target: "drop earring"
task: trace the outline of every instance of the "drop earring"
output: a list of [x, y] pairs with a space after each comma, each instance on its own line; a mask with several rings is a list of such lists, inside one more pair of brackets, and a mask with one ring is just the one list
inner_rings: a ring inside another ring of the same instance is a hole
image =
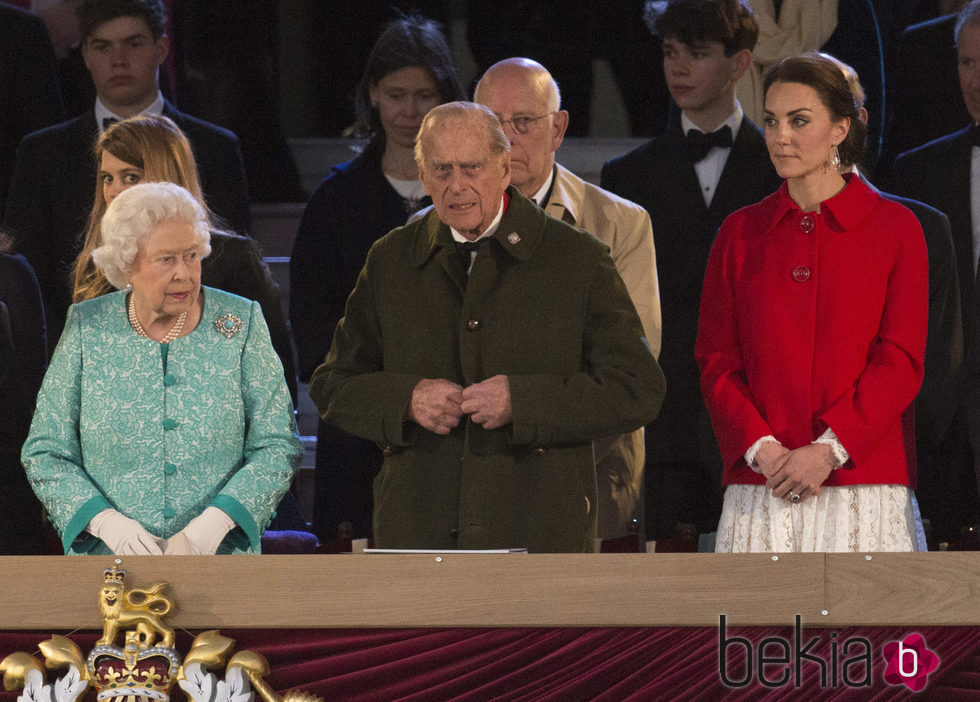
[[841, 161], [840, 159], [838, 145], [835, 144], [833, 154], [831, 159], [830, 164], [834, 169], [839, 170], [841, 166]]

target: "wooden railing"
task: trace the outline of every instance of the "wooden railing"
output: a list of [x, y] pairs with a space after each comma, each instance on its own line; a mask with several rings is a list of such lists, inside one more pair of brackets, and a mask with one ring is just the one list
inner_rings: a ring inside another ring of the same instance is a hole
[[[980, 625], [980, 553], [715, 555], [709, 554], [495, 555], [449, 553], [440, 555], [240, 556], [204, 557], [128, 557], [121, 560], [132, 586], [141, 587], [165, 580], [177, 605], [167, 622], [190, 629], [249, 627], [594, 627], [717, 626], [719, 614], [726, 614], [731, 625], [792, 625], [798, 613], [806, 626]], [[0, 629], [97, 629], [102, 624], [96, 603], [104, 569], [114, 563], [112, 557], [0, 557]]]

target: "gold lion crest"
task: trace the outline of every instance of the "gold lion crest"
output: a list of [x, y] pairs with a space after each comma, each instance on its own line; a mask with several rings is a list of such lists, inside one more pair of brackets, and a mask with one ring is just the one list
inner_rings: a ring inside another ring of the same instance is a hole
[[[45, 667], [36, 657], [24, 652], [13, 653], [0, 662], [0, 672], [5, 690], [24, 688], [16, 702], [77, 702], [91, 686], [95, 688], [99, 702], [168, 702], [176, 683], [192, 702], [255, 702], [255, 693], [265, 702], [321, 702], [320, 698], [301, 692], [289, 692], [280, 697], [263, 679], [269, 672], [269, 664], [262, 655], [251, 651], [232, 652], [235, 642], [214, 629], [198, 634], [183, 660], [174, 646], [174, 632], [162, 619], [173, 610], [174, 602], [163, 594], [168, 583], [157, 583], [146, 589], [126, 589], [126, 572], [118, 567], [122, 562], [117, 558], [114, 566], [105, 570], [98, 601], [103, 620], [103, 634], [87, 657], [70, 638], [56, 635], [38, 645], [48, 669], [67, 671], [49, 684], [45, 678]], [[223, 668], [226, 672], [223, 680], [211, 671]], [[121, 635], [124, 647], [116, 645]]]

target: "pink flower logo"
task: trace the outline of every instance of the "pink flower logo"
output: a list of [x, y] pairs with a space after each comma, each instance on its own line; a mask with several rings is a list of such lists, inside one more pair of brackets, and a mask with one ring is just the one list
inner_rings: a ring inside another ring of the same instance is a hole
[[921, 690], [927, 685], [927, 676], [938, 668], [940, 661], [938, 655], [928, 649], [922, 636], [918, 634], [911, 634], [902, 641], [895, 641], [887, 643], [883, 648], [883, 657], [888, 661], [884, 676], [885, 681], [891, 685], [905, 684], [910, 690], [917, 692]]

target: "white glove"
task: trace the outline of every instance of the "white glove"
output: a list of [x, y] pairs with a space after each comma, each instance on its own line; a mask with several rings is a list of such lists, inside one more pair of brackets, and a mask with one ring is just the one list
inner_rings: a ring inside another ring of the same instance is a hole
[[164, 542], [151, 534], [137, 521], [126, 516], [114, 509], [109, 508], [101, 511], [87, 525], [86, 530], [104, 542], [115, 555], [163, 555], [162, 546]]
[[171, 537], [167, 540], [163, 551], [164, 555], [214, 555], [223, 539], [236, 525], [233, 519], [217, 507], [211, 506], [204, 510], [201, 514], [190, 521], [184, 529]]

